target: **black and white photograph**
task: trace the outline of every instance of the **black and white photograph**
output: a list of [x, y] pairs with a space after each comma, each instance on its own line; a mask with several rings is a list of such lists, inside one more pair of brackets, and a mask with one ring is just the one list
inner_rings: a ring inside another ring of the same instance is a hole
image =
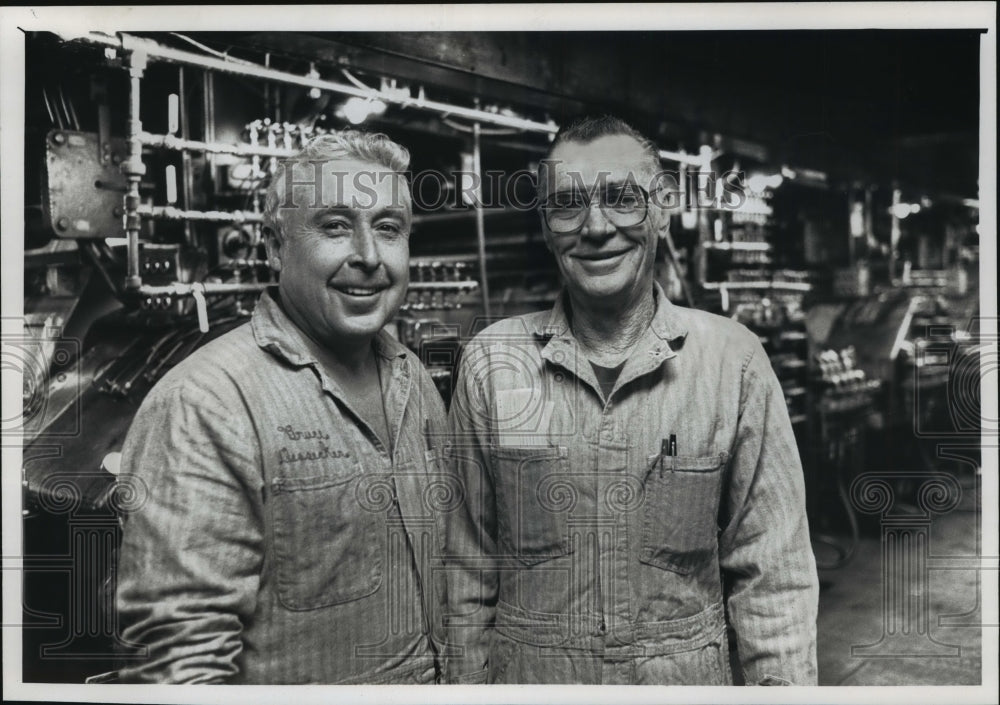
[[725, 702], [998, 702], [998, 344], [996, 278], [996, 3], [847, 3], [45, 7], [0, 8], [0, 146], [2, 213], [3, 699], [102, 702]]

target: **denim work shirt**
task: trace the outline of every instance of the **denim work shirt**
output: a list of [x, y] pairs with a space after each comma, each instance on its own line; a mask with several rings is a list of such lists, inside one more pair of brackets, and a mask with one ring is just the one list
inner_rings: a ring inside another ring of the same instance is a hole
[[318, 362], [312, 344], [267, 292], [261, 297], [251, 322], [206, 345], [167, 374], [143, 403], [125, 441], [122, 468], [146, 485], [149, 500], [126, 520], [121, 553], [117, 599], [123, 637], [146, 653], [122, 670], [122, 680], [135, 682], [354, 683], [426, 683], [435, 681], [436, 656], [428, 625], [437, 618], [442, 591], [431, 586], [431, 566], [438, 544], [433, 525], [442, 501], [437, 456], [427, 439], [447, 433], [445, 411], [437, 389], [418, 360], [384, 331], [374, 341], [392, 447], [391, 455]]
[[[609, 396], [604, 398], [592, 368], [570, 330], [562, 295], [551, 312], [520, 316], [489, 326], [469, 344], [461, 363], [449, 417], [454, 442], [449, 465], [464, 488], [466, 503], [447, 515], [446, 549], [448, 648], [446, 675], [451, 682], [635, 684], [731, 684], [726, 623], [732, 624], [747, 684], [816, 684], [815, 632], [818, 584], [806, 518], [802, 470], [782, 390], [757, 336], [730, 319], [672, 305], [657, 285], [655, 318], [626, 362]], [[674, 435], [677, 450], [669, 456], [663, 443]]]

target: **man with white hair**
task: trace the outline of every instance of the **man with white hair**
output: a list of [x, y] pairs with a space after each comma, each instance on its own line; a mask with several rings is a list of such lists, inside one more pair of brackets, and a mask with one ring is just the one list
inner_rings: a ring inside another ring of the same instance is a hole
[[124, 681], [178, 683], [427, 683], [436, 681], [437, 659], [432, 631], [438, 594], [432, 583], [433, 493], [437, 456], [431, 440], [446, 432], [444, 409], [436, 388], [416, 357], [381, 329], [397, 312], [407, 290], [411, 205], [405, 177], [410, 154], [385, 136], [349, 131], [314, 138], [296, 157], [282, 163], [267, 192], [264, 228], [270, 267], [280, 275], [279, 286], [262, 294], [250, 322], [206, 345], [168, 373], [143, 402], [124, 445], [122, 471], [136, 475], [148, 487], [149, 501], [128, 518], [123, 534], [117, 598], [124, 639], [141, 647], [121, 674]]

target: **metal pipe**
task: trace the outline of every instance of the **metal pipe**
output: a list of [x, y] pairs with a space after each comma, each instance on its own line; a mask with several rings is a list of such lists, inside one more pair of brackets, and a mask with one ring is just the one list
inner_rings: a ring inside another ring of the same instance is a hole
[[475, 203], [477, 242], [480, 276], [480, 287], [482, 294], [484, 314], [488, 319], [491, 315], [491, 306], [487, 276], [485, 230], [481, 184], [482, 180], [480, 124], [476, 122], [473, 126], [473, 170], [476, 176]]
[[479, 283], [473, 280], [465, 281], [437, 281], [431, 282], [411, 281], [408, 286], [408, 290], [432, 290], [455, 291], [471, 291], [479, 287]]
[[769, 252], [772, 248], [771, 244], [766, 242], [755, 242], [751, 241], [745, 242], [740, 241], [730, 242], [724, 241], [720, 242], [710, 241], [704, 244], [707, 249], [730, 251], [748, 251]]
[[183, 152], [190, 151], [217, 154], [227, 154], [242, 157], [262, 156], [271, 157], [290, 157], [296, 154], [298, 150], [275, 147], [270, 147], [247, 144], [232, 144], [185, 139], [168, 134], [156, 134], [144, 132], [138, 136], [144, 146]]
[[[189, 140], [189, 124], [187, 110], [185, 70], [181, 65], [178, 69], [178, 114], [181, 140]], [[183, 204], [184, 208], [190, 209], [192, 205], [193, 183], [191, 168], [191, 158], [188, 150], [183, 150], [181, 154], [182, 168], [182, 180]], [[194, 246], [194, 236], [190, 221], [186, 221], [184, 225], [185, 241], [189, 246]]]
[[[708, 169], [708, 166], [703, 158], [697, 155], [690, 155], [683, 152], [678, 152], [662, 149], [657, 152], [661, 160], [668, 160], [688, 165], [692, 165]], [[709, 165], [711, 160], [709, 157], [708, 163]]]
[[367, 90], [351, 85], [291, 73], [253, 64], [238, 63], [168, 47], [151, 40], [122, 33], [115, 37], [98, 32], [90, 32], [80, 37], [65, 37], [69, 39], [79, 39], [89, 43], [123, 49], [127, 51], [143, 51], [152, 59], [166, 62], [188, 64], [202, 67], [206, 69], [310, 88], [316, 88], [346, 95], [365, 98], [376, 97], [388, 103], [392, 103], [522, 130], [553, 134], [558, 131], [558, 126], [517, 117], [493, 113], [478, 109], [449, 104], [420, 97], [406, 97], [381, 93], [375, 89]]
[[237, 224], [244, 223], [261, 223], [263, 216], [258, 213], [239, 211], [209, 211], [187, 210], [169, 206], [156, 206], [140, 205], [137, 210], [138, 215], [145, 217], [166, 220], [200, 221]]
[[[376, 97], [385, 102], [472, 120], [481, 123], [552, 135], [558, 132], [559, 126], [552, 122], [542, 122], [431, 100], [421, 97], [405, 97], [380, 92], [374, 89], [366, 90], [355, 86], [282, 71], [259, 65], [238, 63], [168, 47], [151, 40], [122, 33], [115, 37], [97, 32], [91, 32], [83, 36], [71, 38], [102, 46], [143, 51], [150, 59], [197, 66], [207, 69], [311, 88], [316, 88], [346, 95], [367, 98]], [[659, 158], [692, 165], [704, 166], [704, 161], [700, 156], [667, 150], [659, 150]]]
[[[204, 127], [203, 134], [205, 142], [210, 144], [215, 142], [215, 123], [214, 110], [215, 106], [214, 85], [214, 74], [210, 71], [203, 71], [203, 103]], [[206, 163], [212, 188], [217, 188], [217, 182], [216, 163], [212, 152], [207, 152], [206, 157]]]
[[749, 281], [745, 282], [706, 282], [702, 284], [703, 288], [708, 290], [717, 289], [735, 289], [780, 290], [806, 292], [810, 291], [812, 288], [811, 284], [802, 282], [792, 282]]
[[442, 255], [410, 256], [410, 268], [425, 266], [441, 265], [461, 263], [472, 263], [478, 259], [475, 255], [446, 254]]
[[195, 291], [200, 291], [205, 295], [230, 295], [234, 294], [258, 292], [275, 285], [271, 283], [190, 283], [175, 282], [165, 285], [142, 285], [138, 290], [141, 295], [152, 296], [184, 296], [193, 295]]
[[146, 170], [142, 160], [142, 146], [139, 137], [142, 131], [140, 116], [140, 101], [141, 81], [146, 65], [146, 56], [140, 49], [128, 53], [128, 66], [130, 78], [129, 105], [129, 118], [127, 128], [127, 158], [122, 162], [121, 170], [128, 180], [128, 189], [123, 199], [125, 227], [127, 242], [127, 273], [125, 285], [129, 290], [141, 287], [142, 281], [139, 271], [139, 232], [141, 225], [139, 210], [140, 201], [139, 184]]
[[[126, 287], [135, 290], [143, 285], [139, 271], [139, 231], [141, 224], [139, 209], [139, 183], [145, 172], [142, 156], [142, 144], [180, 150], [200, 148], [209, 155], [220, 152], [222, 147], [213, 141], [214, 94], [210, 70], [219, 71], [366, 98], [376, 96], [387, 102], [474, 120], [473, 130], [475, 172], [481, 176], [481, 155], [480, 150], [481, 122], [554, 135], [559, 129], [553, 122], [545, 123], [425, 99], [383, 94], [376, 91], [253, 65], [231, 62], [168, 47], [153, 41], [123, 33], [115, 37], [96, 32], [91, 32], [79, 38], [90, 43], [123, 50], [127, 54], [130, 77], [130, 90], [128, 136], [128, 156], [121, 168], [130, 186], [124, 198], [125, 224], [128, 252]], [[140, 118], [141, 80], [148, 58], [169, 62], [199, 66], [207, 70], [205, 77], [206, 140], [200, 144], [195, 141], [143, 133]], [[195, 219], [219, 222], [256, 222], [256, 216], [238, 213], [204, 212], [155, 207], [146, 209], [149, 216], [171, 219]], [[485, 232], [481, 199], [481, 183], [477, 188], [476, 220], [484, 314], [490, 315], [489, 289], [486, 274]], [[660, 149], [660, 158], [704, 166], [705, 159]], [[252, 156], [258, 148], [236, 145], [223, 153]], [[288, 151], [272, 147], [275, 156], [286, 156]], [[212, 170], [214, 160], [209, 157], [209, 166]]]

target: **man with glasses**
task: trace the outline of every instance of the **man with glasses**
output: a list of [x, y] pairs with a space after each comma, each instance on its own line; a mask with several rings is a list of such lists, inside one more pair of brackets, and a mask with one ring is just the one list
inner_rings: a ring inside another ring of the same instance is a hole
[[671, 304], [653, 279], [654, 256], [669, 226], [656, 148], [622, 120], [607, 117], [582, 121], [561, 132], [540, 167], [539, 192], [545, 241], [557, 260], [566, 287], [551, 311], [508, 319], [483, 330], [464, 352], [450, 412], [453, 443], [450, 468], [464, 488], [464, 503], [447, 515], [448, 678], [454, 682], [633, 684], [731, 684], [727, 624], [735, 631], [743, 680], [750, 684], [815, 684], [815, 623], [818, 589], [805, 512], [802, 471], [781, 388], [757, 337], [732, 320]]

